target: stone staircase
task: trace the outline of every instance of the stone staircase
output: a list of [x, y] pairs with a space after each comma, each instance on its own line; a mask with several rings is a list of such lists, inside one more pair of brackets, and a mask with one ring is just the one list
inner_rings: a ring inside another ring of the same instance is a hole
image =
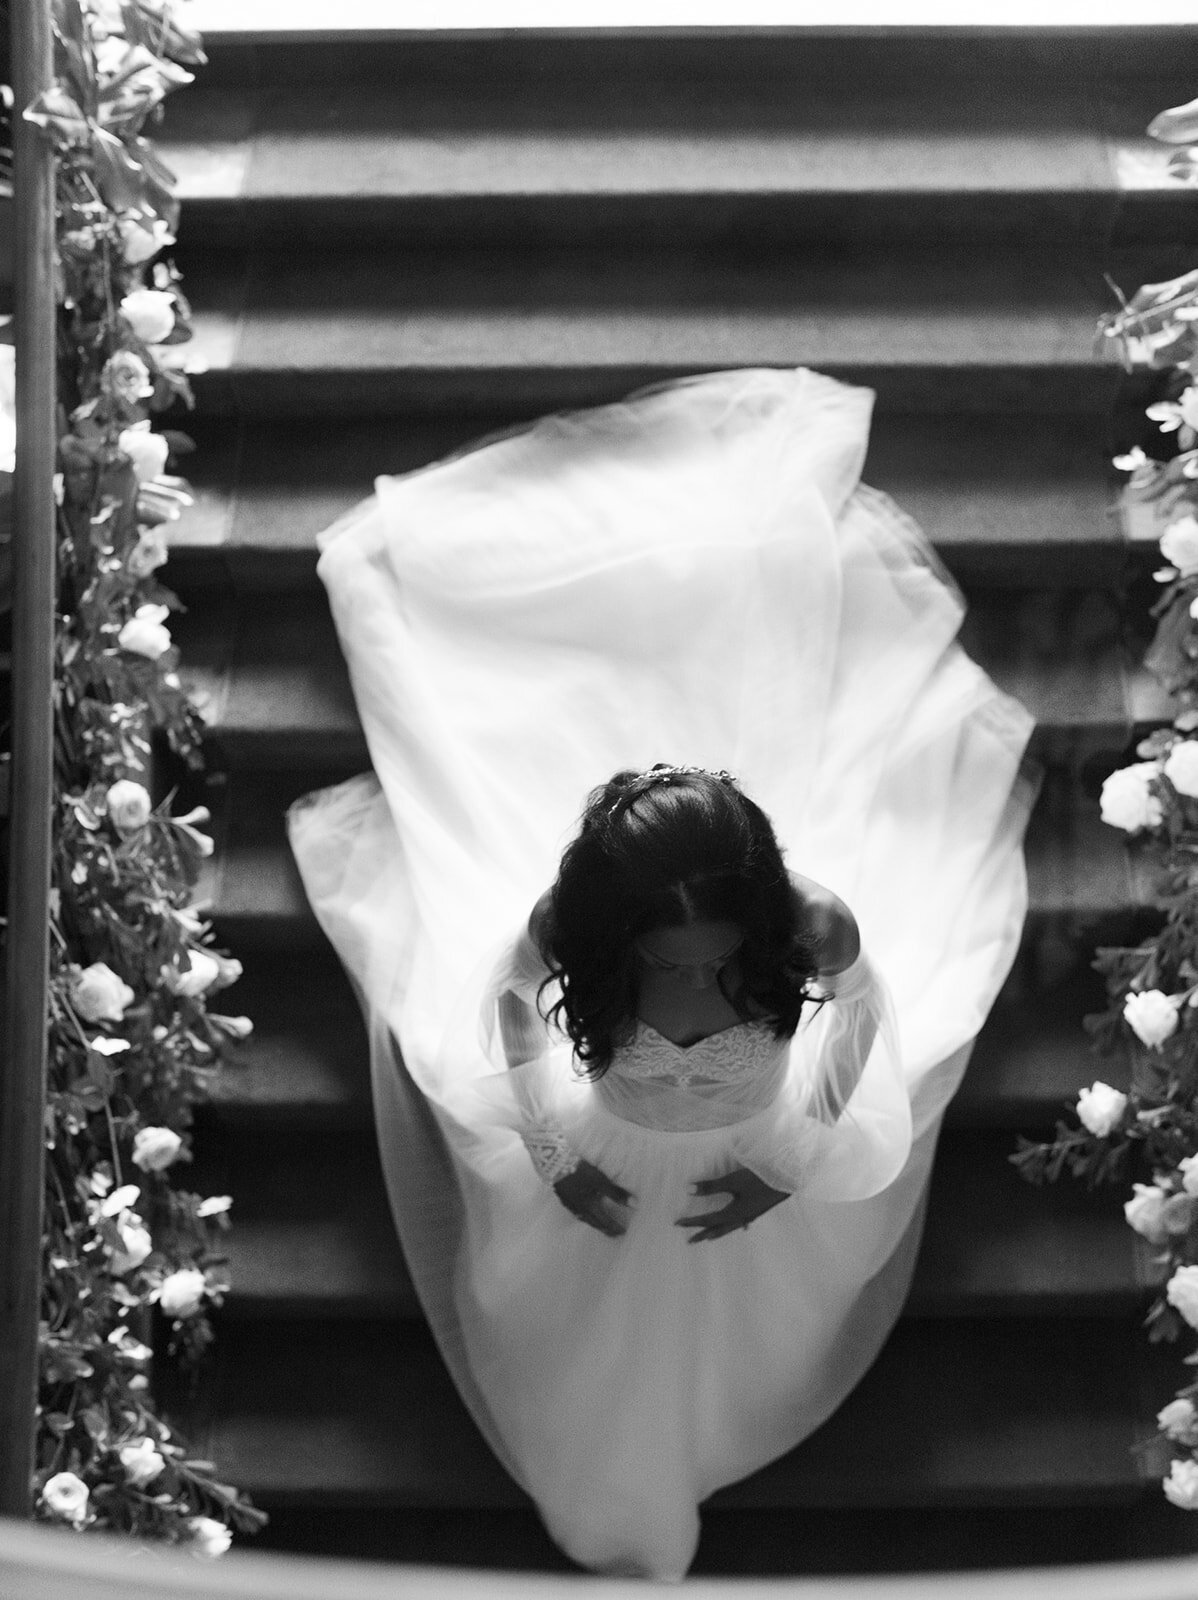
[[915, 1288], [908, 1310], [872, 1372], [838, 1415], [796, 1452], [711, 1501], [697, 1570], [718, 1573], [884, 1570], [1115, 1558], [1195, 1547], [1198, 1524], [1165, 1506], [1131, 1450], [1174, 1385], [1139, 1335], [1145, 1276], [1116, 1196], [1027, 1189], [1006, 1161], [1017, 1134], [1045, 1131], [1080, 1085], [1120, 1069], [1089, 1058], [1079, 1019], [1100, 995], [1087, 964], [1095, 943], [1123, 938], [1145, 916], [1146, 893], [1116, 836], [1096, 820], [1096, 780], [1160, 705], [1122, 652], [1118, 589], [1152, 562], [1125, 541], [1107, 463], [1119, 377], [1094, 346], [1095, 317], [1111, 303], [1104, 271], [1129, 288], [1193, 264], [1193, 197], [1170, 188], [1140, 130], [1157, 110], [1194, 94], [1192, 34], [1166, 30], [798, 29], [783, 32], [216, 36], [200, 84], [172, 100], [161, 140], [186, 201], [180, 253], [208, 371], [197, 380], [197, 508], [179, 528], [169, 575], [191, 608], [177, 630], [211, 725], [219, 851], [208, 888], [221, 934], [247, 967], [229, 1000], [258, 1027], [198, 1128], [197, 1183], [235, 1195], [231, 1295], [213, 1367], [187, 1406], [194, 1443], [273, 1514], [264, 1542], [284, 1548], [501, 1567], [568, 1568], [472, 1427], [432, 1348], [390, 1227], [370, 1126], [364, 1038], [350, 991], [307, 909], [283, 839], [283, 808], [301, 792], [361, 769], [368, 760], [315, 568], [314, 535], [386, 473], [415, 467], [510, 421], [711, 367], [804, 363], [878, 391], [867, 477], [919, 518], [970, 598], [969, 649], [1034, 711], [1046, 781], [1029, 840], [1032, 905], [1020, 960], [980, 1041], [942, 1141]]

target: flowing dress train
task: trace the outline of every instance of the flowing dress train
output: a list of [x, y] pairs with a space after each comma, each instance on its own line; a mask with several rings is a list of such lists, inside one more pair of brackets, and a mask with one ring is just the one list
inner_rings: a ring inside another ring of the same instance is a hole
[[[800, 1442], [835, 1409], [877, 1355], [909, 1289], [939, 1121], [1017, 948], [1027, 900], [1021, 839], [1035, 788], [1022, 762], [1031, 720], [956, 645], [962, 600], [915, 525], [885, 496], [860, 484], [872, 395], [805, 370], [758, 369], [683, 380], [589, 412], [550, 417], [417, 473], [377, 480], [375, 494], [324, 535], [321, 564], [375, 771], [302, 800], [290, 812], [291, 839], [312, 904], [352, 978], [367, 1017], [380, 1152], [397, 1227], [423, 1307], [463, 1398], [501, 1462], [533, 1498], [561, 1547], [594, 1570], [681, 1577], [694, 1554], [701, 1500]], [[683, 1050], [642, 1025], [599, 1085], [579, 1080], [564, 1042], [548, 1034], [509, 1072], [491, 1026], [497, 993], [536, 986], [520, 931], [574, 829], [587, 792], [617, 769], [662, 761], [729, 769], [772, 818], [791, 867], [833, 889], [854, 909], [868, 956], [788, 1043], [749, 1023]], [[535, 1174], [520, 1133], [550, 1114], [577, 1148], [638, 1197], [627, 1234], [616, 1241], [577, 1222]], [[693, 1247], [674, 1220], [695, 1205], [687, 1186], [742, 1163], [789, 1175], [793, 1196], [743, 1231]], [[812, 1096], [850, 1061], [854, 1091], [842, 1116], [820, 1121]]]

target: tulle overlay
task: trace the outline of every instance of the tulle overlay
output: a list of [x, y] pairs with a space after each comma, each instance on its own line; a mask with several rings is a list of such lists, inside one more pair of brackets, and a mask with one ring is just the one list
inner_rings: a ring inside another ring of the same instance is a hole
[[[1021, 764], [1031, 720], [954, 645], [963, 605], [917, 529], [886, 497], [859, 484], [872, 396], [804, 370], [739, 372], [683, 381], [592, 412], [552, 418], [417, 474], [378, 480], [375, 495], [326, 534], [321, 564], [376, 772], [302, 800], [290, 813], [291, 838], [313, 906], [353, 979], [369, 1023], [379, 1145], [397, 1226], [425, 1310], [463, 1396], [500, 1460], [536, 1500], [551, 1532], [575, 1559], [597, 1570], [680, 1577], [693, 1557], [700, 1500], [800, 1442], [842, 1401], [878, 1352], [908, 1289], [939, 1120], [1016, 949], [1027, 899], [1020, 843], [1034, 788]], [[642, 1026], [599, 1084], [579, 1078], [563, 1040], [543, 1030], [508, 1071], [492, 1022], [500, 991], [532, 992], [540, 976], [517, 936], [573, 831], [587, 791], [619, 768], [658, 761], [729, 768], [772, 817], [792, 867], [838, 892], [855, 911], [868, 954], [786, 1043], [749, 1024], [685, 1052]], [[627, 1233], [616, 1241], [574, 1220], [535, 1172], [520, 1131], [535, 1119], [553, 1119], [576, 1149], [636, 1195]], [[702, 1207], [688, 1187], [743, 1164], [794, 1194], [744, 1231], [694, 1244], [675, 1219]]]

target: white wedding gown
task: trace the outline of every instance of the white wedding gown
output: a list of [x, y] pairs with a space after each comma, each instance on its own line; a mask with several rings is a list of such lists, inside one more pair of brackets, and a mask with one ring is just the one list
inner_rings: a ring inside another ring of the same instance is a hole
[[[425, 470], [378, 481], [375, 495], [326, 534], [320, 566], [349, 666], [375, 773], [307, 798], [291, 810], [291, 839], [315, 910], [353, 979], [369, 1023], [379, 1146], [398, 1230], [423, 1306], [463, 1397], [500, 1460], [536, 1501], [551, 1533], [578, 1562], [600, 1571], [681, 1577], [695, 1552], [699, 1501], [799, 1443], [833, 1411], [875, 1358], [907, 1294], [939, 1121], [1017, 948], [1027, 898], [1021, 844], [1033, 787], [1020, 765], [1031, 722], [954, 644], [963, 603], [917, 529], [886, 497], [859, 484], [872, 396], [803, 369], [734, 371], [675, 383], [590, 412], [552, 417]], [[844, 1115], [831, 1125], [811, 1119], [810, 1084], [835, 1071], [859, 1007], [848, 990], [804, 1023], [789, 1047], [750, 1023], [683, 1050], [642, 1025], [599, 1085], [578, 1081], [562, 1042], [546, 1038], [514, 1072], [487, 1038], [496, 989], [535, 983], [514, 937], [550, 881], [589, 790], [617, 769], [660, 761], [730, 769], [772, 818], [791, 867], [845, 898], [897, 1011], [901, 1066], [885, 1025]], [[557, 1118], [573, 1145], [637, 1195], [628, 1233], [614, 1240], [576, 1221], [537, 1176], [519, 1135], [524, 1118]], [[790, 1173], [793, 1196], [741, 1232], [694, 1245], [674, 1221], [696, 1205], [687, 1186], [753, 1159]]]

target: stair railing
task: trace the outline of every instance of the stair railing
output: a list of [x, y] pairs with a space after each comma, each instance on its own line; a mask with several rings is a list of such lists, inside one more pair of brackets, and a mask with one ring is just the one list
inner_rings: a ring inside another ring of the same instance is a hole
[[0, 1513], [26, 1517], [30, 1510], [37, 1377], [44, 1158], [43, 1131], [47, 1060], [46, 1038], [53, 763], [52, 713], [55, 597], [55, 435], [54, 159], [49, 144], [21, 113], [52, 81], [52, 47], [49, 0], [10, 0], [14, 169], [16, 401], [17, 447], [14, 486], [12, 648], [12, 768], [4, 1048], [0, 1063]]

